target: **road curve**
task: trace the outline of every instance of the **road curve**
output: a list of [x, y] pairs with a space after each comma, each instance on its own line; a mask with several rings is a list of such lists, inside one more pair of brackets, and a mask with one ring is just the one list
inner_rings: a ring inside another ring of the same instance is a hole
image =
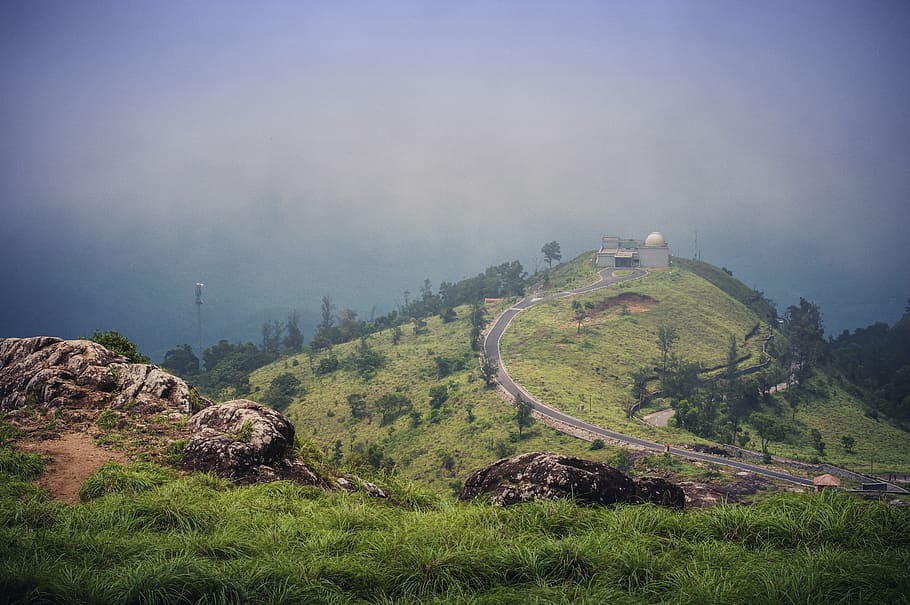
[[[617, 441], [662, 454], [667, 449], [665, 445], [617, 432], [597, 426], [571, 416], [548, 405], [534, 397], [511, 378], [501, 355], [501, 338], [516, 315], [542, 302], [594, 291], [621, 282], [641, 277], [647, 273], [639, 268], [618, 278], [611, 275], [615, 270], [611, 268], [600, 272], [601, 280], [584, 287], [543, 296], [531, 295], [521, 300], [498, 316], [484, 338], [483, 349], [485, 356], [496, 363], [498, 368], [497, 381], [508, 393], [514, 397], [520, 394], [525, 400], [529, 401], [537, 412], [544, 416], [608, 439]], [[669, 447], [670, 453], [687, 459], [714, 463], [797, 484], [808, 487], [814, 487], [810, 479], [772, 470], [764, 467], [735, 460], [672, 447]]]

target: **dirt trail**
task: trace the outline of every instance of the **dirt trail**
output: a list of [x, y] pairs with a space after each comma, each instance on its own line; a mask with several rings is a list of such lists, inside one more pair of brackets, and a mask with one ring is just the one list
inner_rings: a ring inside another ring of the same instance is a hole
[[44, 473], [37, 481], [38, 485], [46, 488], [53, 497], [68, 503], [77, 503], [79, 499], [79, 491], [83, 482], [98, 468], [108, 461], [127, 463], [127, 457], [123, 454], [106, 450], [98, 446], [90, 435], [83, 433], [64, 433], [58, 439], [35, 441], [22, 441], [15, 445], [25, 451], [41, 453], [49, 457]]

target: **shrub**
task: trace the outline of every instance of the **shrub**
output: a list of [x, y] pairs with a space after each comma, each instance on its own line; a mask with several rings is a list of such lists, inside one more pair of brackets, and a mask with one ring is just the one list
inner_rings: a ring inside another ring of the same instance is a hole
[[589, 450], [599, 450], [604, 448], [605, 444], [603, 440], [599, 438], [592, 440]]
[[96, 422], [98, 427], [104, 430], [109, 430], [115, 428], [119, 419], [118, 413], [109, 409], [104, 411], [97, 417]]
[[96, 330], [90, 340], [103, 346], [114, 353], [124, 356], [132, 363], [140, 363], [147, 364], [152, 361], [146, 356], [138, 352], [136, 345], [123, 335], [116, 331], [103, 331]]

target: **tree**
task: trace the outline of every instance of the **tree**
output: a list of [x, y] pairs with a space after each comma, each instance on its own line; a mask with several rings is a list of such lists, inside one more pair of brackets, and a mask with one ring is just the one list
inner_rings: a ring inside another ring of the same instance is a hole
[[481, 374], [487, 387], [491, 388], [495, 385], [498, 374], [498, 366], [494, 361], [485, 356], [484, 355], [481, 365]]
[[556, 241], [552, 241], [543, 245], [541, 250], [545, 260], [548, 264], [548, 271], [552, 266], [552, 260], [560, 261], [562, 257], [561, 256], [560, 244]]
[[827, 347], [825, 340], [820, 309], [817, 305], [801, 297], [798, 306], [790, 306], [787, 310], [787, 333], [790, 343], [789, 352], [792, 357], [792, 363], [795, 369], [797, 381], [803, 384], [810, 375], [817, 363], [824, 357]]
[[285, 350], [292, 354], [301, 352], [304, 340], [303, 334], [299, 326], [299, 317], [296, 309], [288, 316], [285, 329], [286, 333], [283, 343]]
[[265, 322], [262, 326], [262, 343], [261, 348], [263, 353], [271, 360], [277, 359], [280, 355], [282, 338], [284, 328], [281, 323], [276, 320], [272, 322]]
[[729, 343], [727, 355], [727, 361], [725, 373], [726, 378], [729, 382], [736, 378], [737, 370], [738, 351], [736, 337], [732, 333], [729, 338]]
[[580, 334], [582, 323], [590, 310], [594, 309], [594, 305], [591, 301], [587, 301], [583, 304], [577, 300], [572, 300], [572, 307], [577, 325], [577, 334]]
[[367, 404], [365, 397], [361, 394], [349, 394], [347, 397], [347, 402], [350, 408], [352, 417], [359, 420], [365, 416]]
[[758, 434], [761, 441], [761, 446], [763, 454], [768, 454], [767, 447], [769, 441], [782, 439], [785, 433], [784, 427], [780, 424], [774, 416], [765, 413], [755, 412], [750, 417], [749, 422]]
[[271, 380], [270, 385], [263, 396], [263, 403], [279, 411], [284, 411], [298, 394], [301, 382], [297, 377], [290, 373], [285, 372], [280, 374]]
[[518, 433], [519, 439], [521, 439], [523, 429], [532, 425], [534, 421], [532, 414], [533, 404], [525, 399], [520, 394], [516, 396], [515, 404], [516, 406], [516, 420], [518, 427]]
[[677, 331], [674, 327], [664, 324], [660, 324], [658, 332], [658, 345], [661, 352], [661, 369], [664, 374], [667, 370], [667, 362], [669, 353], [674, 344], [679, 338]]
[[199, 373], [200, 366], [199, 359], [193, 352], [189, 344], [184, 344], [168, 351], [165, 355], [162, 367], [175, 374], [182, 377], [192, 376]]
[[96, 330], [90, 340], [105, 347], [112, 352], [127, 358], [132, 363], [147, 364], [152, 363], [150, 359], [138, 351], [135, 344], [117, 331], [102, 331]]
[[841, 439], [841, 444], [843, 448], [846, 453], [853, 453], [854, 448], [855, 444], [855, 439], [851, 436], [843, 436]]
[[476, 350], [479, 349], [481, 342], [481, 336], [485, 322], [485, 310], [483, 306], [480, 302], [475, 302], [472, 306], [470, 319], [472, 327], [471, 336], [471, 341], [472, 349]]

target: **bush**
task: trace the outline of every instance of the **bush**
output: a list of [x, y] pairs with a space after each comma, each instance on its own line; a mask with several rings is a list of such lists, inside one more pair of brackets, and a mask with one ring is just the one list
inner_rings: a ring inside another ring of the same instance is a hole
[[96, 330], [90, 340], [103, 346], [114, 353], [124, 356], [132, 363], [137, 363], [148, 364], [152, 362], [148, 357], [138, 352], [136, 345], [127, 338], [118, 332], [113, 330], [104, 332]]
[[592, 440], [589, 450], [600, 450], [604, 448], [605, 444], [603, 440], [599, 438]]
[[329, 355], [328, 357], [322, 358], [317, 366], [316, 371], [317, 375], [324, 375], [329, 374], [335, 371], [339, 368], [340, 363], [338, 359], [335, 355]]

